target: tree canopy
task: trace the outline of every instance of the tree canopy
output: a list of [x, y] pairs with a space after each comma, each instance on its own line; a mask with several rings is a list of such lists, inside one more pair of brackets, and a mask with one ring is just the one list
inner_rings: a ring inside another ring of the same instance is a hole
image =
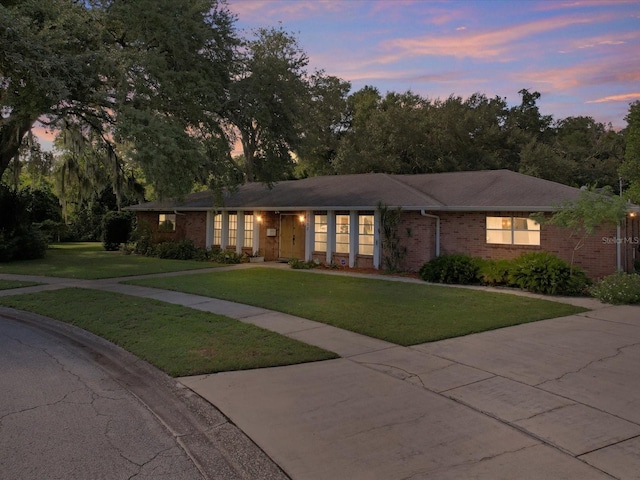
[[89, 150], [119, 175], [127, 161], [140, 165], [146, 179], [159, 192], [172, 195], [188, 192], [196, 179], [204, 179], [215, 168], [217, 159], [228, 154], [227, 140], [220, 123], [224, 94], [229, 85], [232, 54], [236, 41], [232, 15], [216, 0], [142, 0], [135, 2], [116, 0], [67, 0], [55, 1], [26, 0], [18, 2], [4, 2], [0, 8], [0, 40], [3, 46], [0, 56], [0, 89], [3, 117], [0, 127], [0, 177], [15, 159], [26, 135], [38, 121], [58, 130], [72, 129], [79, 134], [74, 136], [76, 153]]

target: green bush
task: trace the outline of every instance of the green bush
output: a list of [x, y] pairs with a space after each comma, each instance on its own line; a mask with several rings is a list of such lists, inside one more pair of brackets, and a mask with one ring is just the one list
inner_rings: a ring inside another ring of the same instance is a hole
[[293, 258], [288, 261], [288, 265], [293, 269], [311, 269], [316, 268], [320, 264], [313, 261], [304, 261], [299, 259]]
[[636, 274], [618, 273], [606, 277], [595, 283], [589, 290], [590, 294], [602, 302], [612, 304], [633, 304], [640, 303], [640, 275]]
[[419, 270], [419, 274], [422, 279], [429, 282], [451, 284], [474, 284], [479, 282], [479, 268], [477, 260], [468, 255], [462, 254], [450, 254], [437, 257], [424, 264]]
[[244, 255], [238, 254], [234, 251], [216, 249], [209, 252], [209, 258], [212, 262], [226, 264], [240, 264]]
[[513, 260], [501, 259], [478, 259], [479, 273], [479, 277], [482, 284], [493, 286], [510, 286], [509, 275], [513, 264]]
[[103, 243], [105, 250], [112, 251], [119, 250], [120, 244], [128, 243], [132, 230], [133, 217], [131, 212], [127, 212], [109, 211], [104, 215], [102, 220], [103, 238]]
[[153, 256], [163, 259], [188, 260], [207, 260], [208, 256], [206, 250], [195, 246], [194, 241], [187, 239], [176, 242], [172, 241], [166, 241], [158, 243], [152, 248]]
[[575, 295], [584, 293], [588, 284], [588, 280], [584, 271], [576, 267], [571, 268], [569, 263], [548, 252], [533, 252], [522, 255], [514, 260], [509, 275], [510, 283], [523, 289], [535, 293], [557, 295]]

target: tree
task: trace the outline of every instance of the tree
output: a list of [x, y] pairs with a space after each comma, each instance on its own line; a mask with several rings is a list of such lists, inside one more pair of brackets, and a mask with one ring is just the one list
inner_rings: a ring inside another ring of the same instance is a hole
[[568, 229], [575, 242], [570, 265], [573, 266], [576, 251], [583, 247], [586, 239], [595, 233], [598, 228], [607, 224], [619, 224], [625, 217], [627, 209], [626, 201], [622, 197], [613, 195], [608, 189], [598, 191], [592, 189], [583, 190], [577, 200], [564, 202], [557, 211], [553, 213], [549, 218], [540, 213], [533, 216], [539, 223], [549, 224]]
[[627, 125], [624, 134], [626, 142], [626, 147], [624, 161], [619, 170], [621, 177], [629, 182], [629, 189], [625, 193], [634, 203], [640, 203], [640, 101], [636, 101], [630, 105], [629, 112], [625, 118]]
[[244, 180], [251, 182], [255, 181], [272, 182], [291, 176], [293, 164], [291, 154], [300, 144], [302, 120], [306, 111], [305, 106], [310, 100], [310, 86], [306, 71], [308, 57], [298, 44], [296, 38], [281, 28], [262, 28], [254, 32], [255, 36], [241, 45], [236, 54], [234, 79], [230, 86], [226, 112], [230, 122], [237, 131], [242, 145], [243, 153], [242, 163], [237, 166], [244, 172]]
[[0, 51], [0, 90], [3, 119], [0, 129], [0, 176], [16, 157], [24, 138], [37, 121], [58, 129], [73, 129], [81, 133], [74, 148], [78, 151], [83, 148], [102, 152], [93, 160], [105, 163], [113, 172], [123, 172], [127, 160], [142, 167], [146, 179], [160, 194], [177, 195], [190, 191], [194, 180], [206, 181], [210, 173], [217, 171], [229, 155], [229, 145], [221, 126], [222, 101], [228, 85], [232, 50], [236, 42], [233, 29], [233, 18], [224, 5], [215, 0], [141, 0], [134, 2], [115, 0], [65, 0], [55, 1], [25, 0], [20, 2], [6, 2], [0, 9], [0, 40], [4, 48]]
[[398, 173], [422, 173], [429, 168], [433, 152], [428, 148], [430, 131], [426, 122], [426, 111], [430, 106], [428, 101], [409, 91], [401, 94], [390, 92], [383, 98], [376, 88], [368, 86], [350, 96], [347, 103], [346, 130], [342, 136], [335, 163], [337, 173], [360, 173], [375, 172]]
[[350, 83], [333, 76], [326, 76], [321, 71], [310, 77], [310, 101], [308, 105], [308, 112], [303, 120], [304, 128], [299, 145], [295, 151], [297, 158], [296, 177], [305, 177], [311, 175], [327, 175], [335, 173], [335, 163], [340, 143], [345, 131], [345, 115], [347, 100], [347, 95], [350, 88]]

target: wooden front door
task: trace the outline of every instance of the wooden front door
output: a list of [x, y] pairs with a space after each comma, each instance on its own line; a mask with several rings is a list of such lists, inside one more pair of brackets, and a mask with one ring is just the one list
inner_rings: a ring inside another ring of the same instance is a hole
[[305, 252], [305, 225], [301, 223], [297, 215], [281, 215], [280, 220], [280, 258], [290, 259], [294, 258], [304, 260]]

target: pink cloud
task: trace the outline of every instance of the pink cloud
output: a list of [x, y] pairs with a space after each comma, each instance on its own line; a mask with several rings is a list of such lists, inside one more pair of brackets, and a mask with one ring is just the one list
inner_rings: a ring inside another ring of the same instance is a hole
[[637, 66], [622, 59], [612, 58], [608, 61], [601, 60], [569, 66], [531, 71], [518, 72], [509, 77], [521, 83], [533, 82], [546, 85], [553, 90], [565, 90], [587, 86], [603, 86], [607, 84], [634, 82], [640, 82], [640, 71]]
[[386, 57], [384, 61], [397, 61], [405, 57], [427, 55], [451, 56], [459, 58], [471, 57], [481, 59], [496, 59], [507, 60], [518, 48], [516, 43], [531, 36], [544, 33], [574, 25], [590, 23], [590, 19], [582, 17], [558, 17], [552, 19], [542, 20], [495, 30], [477, 33], [470, 30], [463, 30], [451, 35], [429, 35], [418, 38], [401, 38], [387, 41], [383, 43], [383, 47], [392, 50], [398, 50], [399, 52]]
[[631, 93], [615, 95], [607, 96], [595, 100], [585, 102], [591, 104], [596, 103], [619, 102], [631, 102], [636, 100], [640, 100], [640, 92], [634, 92], [636, 93]]

